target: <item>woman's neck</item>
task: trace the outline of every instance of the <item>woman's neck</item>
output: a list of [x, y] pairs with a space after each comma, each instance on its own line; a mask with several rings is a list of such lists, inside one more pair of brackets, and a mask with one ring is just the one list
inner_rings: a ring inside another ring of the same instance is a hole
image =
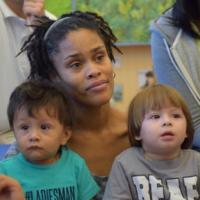
[[12, 11], [18, 16], [25, 19], [25, 16], [23, 12], [23, 6], [24, 0], [5, 0], [5, 2]]
[[80, 106], [75, 105], [75, 118], [73, 126], [74, 126], [76, 130], [80, 129], [89, 130], [95, 129], [96, 130], [101, 129], [102, 131], [102, 127], [105, 127], [108, 123], [110, 117], [109, 117], [112, 111], [112, 109], [110, 106], [110, 104], [106, 104], [101, 106], [95, 107], [90, 106], [86, 107]]

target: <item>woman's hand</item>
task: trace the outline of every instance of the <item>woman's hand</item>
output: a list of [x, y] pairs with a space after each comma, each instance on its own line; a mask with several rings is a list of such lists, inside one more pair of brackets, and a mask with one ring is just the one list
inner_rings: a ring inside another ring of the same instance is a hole
[[16, 180], [4, 175], [0, 174], [0, 200], [25, 200], [24, 193], [23, 195], [23, 191], [20, 185]]

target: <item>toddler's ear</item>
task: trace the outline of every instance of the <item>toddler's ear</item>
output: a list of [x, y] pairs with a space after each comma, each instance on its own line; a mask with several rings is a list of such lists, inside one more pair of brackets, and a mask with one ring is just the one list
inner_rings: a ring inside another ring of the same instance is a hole
[[70, 138], [72, 133], [72, 129], [70, 127], [66, 127], [65, 130], [64, 134], [63, 135], [62, 142], [61, 140], [61, 145], [66, 145], [66, 144]]

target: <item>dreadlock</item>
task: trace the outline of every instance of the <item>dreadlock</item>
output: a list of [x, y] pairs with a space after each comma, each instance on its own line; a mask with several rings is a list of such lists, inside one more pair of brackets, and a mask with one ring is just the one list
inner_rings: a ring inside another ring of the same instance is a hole
[[115, 62], [113, 52], [113, 48], [117, 50], [117, 51], [121, 53], [120, 49], [114, 44], [117, 40], [116, 36], [113, 33], [107, 22], [101, 17], [96, 14], [97, 13], [77, 11], [62, 15], [57, 21], [52, 20], [45, 17], [41, 17], [38, 21], [37, 25], [34, 26], [34, 30], [22, 47], [20, 52], [26, 51], [30, 62], [31, 68], [30, 73], [28, 79], [45, 79], [49, 80], [53, 77], [58, 75], [51, 58], [53, 55], [59, 52], [59, 48], [58, 47], [61, 41], [65, 39], [66, 35], [72, 31], [77, 30], [81, 28], [85, 28], [91, 30], [93, 30], [100, 36], [104, 43], [109, 57], [111, 61]]
[[43, 39], [44, 36], [49, 27], [55, 22], [46, 17], [41, 17], [37, 19], [37, 25], [31, 26], [34, 28], [34, 32], [30, 35], [28, 39], [23, 45], [20, 53], [24, 51], [26, 51], [30, 62], [31, 68], [30, 73], [28, 79], [40, 79], [40, 78], [49, 80], [49, 74], [56, 73], [52, 63], [49, 58], [47, 52]]
[[[115, 59], [113, 55], [112, 48], [116, 49], [118, 52], [122, 53], [119, 48], [115, 45], [115, 43], [117, 40], [116, 36], [114, 34], [106, 21], [101, 17], [95, 13], [91, 12], [86, 12], [76, 11], [69, 14], [62, 15], [62, 17], [74, 17], [78, 19], [83, 19], [83, 21], [88, 22], [86, 23], [91, 25], [87, 27], [84, 28], [91, 28], [93, 25], [94, 30], [97, 32], [104, 42], [105, 45], [108, 53], [109, 58], [110, 58], [114, 63]], [[83, 28], [85, 27], [80, 27]]]

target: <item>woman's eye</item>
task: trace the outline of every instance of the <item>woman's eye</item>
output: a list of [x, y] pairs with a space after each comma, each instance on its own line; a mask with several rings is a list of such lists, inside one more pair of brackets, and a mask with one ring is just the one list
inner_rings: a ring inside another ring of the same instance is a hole
[[70, 64], [70, 68], [75, 68], [73, 69], [79, 68], [81, 64], [79, 62], [75, 62]]
[[99, 62], [103, 60], [105, 56], [102, 54], [100, 54], [96, 56], [96, 61]]

